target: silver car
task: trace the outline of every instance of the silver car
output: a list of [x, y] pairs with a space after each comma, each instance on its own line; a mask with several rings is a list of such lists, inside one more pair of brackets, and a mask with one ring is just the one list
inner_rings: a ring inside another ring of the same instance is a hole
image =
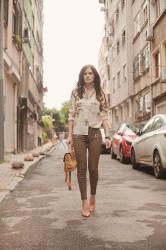
[[153, 166], [155, 178], [161, 178], [164, 176], [166, 169], [166, 114], [159, 114], [157, 115], [152, 117], [145, 125], [141, 130], [138, 138], [136, 138], [132, 144], [131, 151], [131, 159], [133, 168], [136, 169], [139, 167], [139, 164], [143, 164], [151, 166]]

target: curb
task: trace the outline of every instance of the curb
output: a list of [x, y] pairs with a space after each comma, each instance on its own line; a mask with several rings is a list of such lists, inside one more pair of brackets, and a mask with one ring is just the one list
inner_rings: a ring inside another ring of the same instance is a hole
[[9, 194], [14, 191], [14, 190], [20, 182], [22, 182], [28, 174], [30, 174], [33, 170], [38, 164], [40, 162], [45, 158], [47, 157], [47, 155], [55, 150], [55, 146], [57, 145], [52, 145], [47, 149], [45, 149], [45, 155], [42, 155], [37, 158], [32, 162], [27, 163], [26, 166], [25, 165], [22, 171], [21, 171], [19, 175], [18, 174], [10, 184], [8, 189], [3, 191], [3, 193], [1, 193], [0, 198], [0, 202]]

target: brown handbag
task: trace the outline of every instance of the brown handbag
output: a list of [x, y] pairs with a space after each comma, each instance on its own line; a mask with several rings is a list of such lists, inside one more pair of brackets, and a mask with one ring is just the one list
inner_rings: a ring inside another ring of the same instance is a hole
[[65, 153], [63, 161], [64, 163], [65, 180], [65, 181], [67, 184], [69, 190], [72, 190], [71, 183], [71, 172], [75, 170], [77, 166], [76, 158], [75, 155], [73, 147], [70, 146], [69, 148], [69, 152]]

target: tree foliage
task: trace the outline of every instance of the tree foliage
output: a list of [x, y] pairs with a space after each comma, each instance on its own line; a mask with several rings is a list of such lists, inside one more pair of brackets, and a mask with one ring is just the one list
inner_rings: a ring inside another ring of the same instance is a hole
[[64, 102], [62, 105], [61, 111], [60, 109], [60, 114], [61, 122], [65, 125], [67, 125], [68, 121], [69, 107], [69, 102], [65, 101], [67, 102]]
[[50, 109], [51, 108], [44, 107], [43, 112], [43, 116], [50, 116], [52, 119], [52, 123], [54, 131], [57, 132], [66, 131], [67, 124], [68, 122], [69, 106], [69, 102], [67, 101], [62, 104], [62, 108], [59, 110], [58, 110], [54, 108]]
[[51, 116], [49, 115], [43, 115], [41, 119], [42, 131], [42, 143], [46, 143], [49, 139], [52, 139], [53, 131], [53, 120]]

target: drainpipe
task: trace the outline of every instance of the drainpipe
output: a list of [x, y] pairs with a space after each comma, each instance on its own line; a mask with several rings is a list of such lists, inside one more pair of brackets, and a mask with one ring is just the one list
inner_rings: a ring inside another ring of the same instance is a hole
[[14, 108], [13, 106], [14, 110], [14, 153], [17, 153], [17, 85], [18, 84], [14, 83]]
[[4, 78], [4, 74], [3, 69], [4, 71], [3, 53], [3, 37], [4, 19], [4, 4], [3, 0], [0, 0], [0, 161], [4, 161], [4, 95], [3, 90]]
[[[150, 59], [149, 57], [150, 61], [150, 85], [149, 83], [150, 87], [151, 103], [151, 118], [154, 114], [154, 108], [153, 95], [152, 80], [152, 72], [153, 74], [152, 69], [152, 57], [151, 53], [152, 49], [152, 41], [149, 41]], [[148, 1], [149, 7], [149, 14], [148, 18], [149, 20], [148, 25], [149, 29], [151, 26], [151, 4], [150, 0]]]

